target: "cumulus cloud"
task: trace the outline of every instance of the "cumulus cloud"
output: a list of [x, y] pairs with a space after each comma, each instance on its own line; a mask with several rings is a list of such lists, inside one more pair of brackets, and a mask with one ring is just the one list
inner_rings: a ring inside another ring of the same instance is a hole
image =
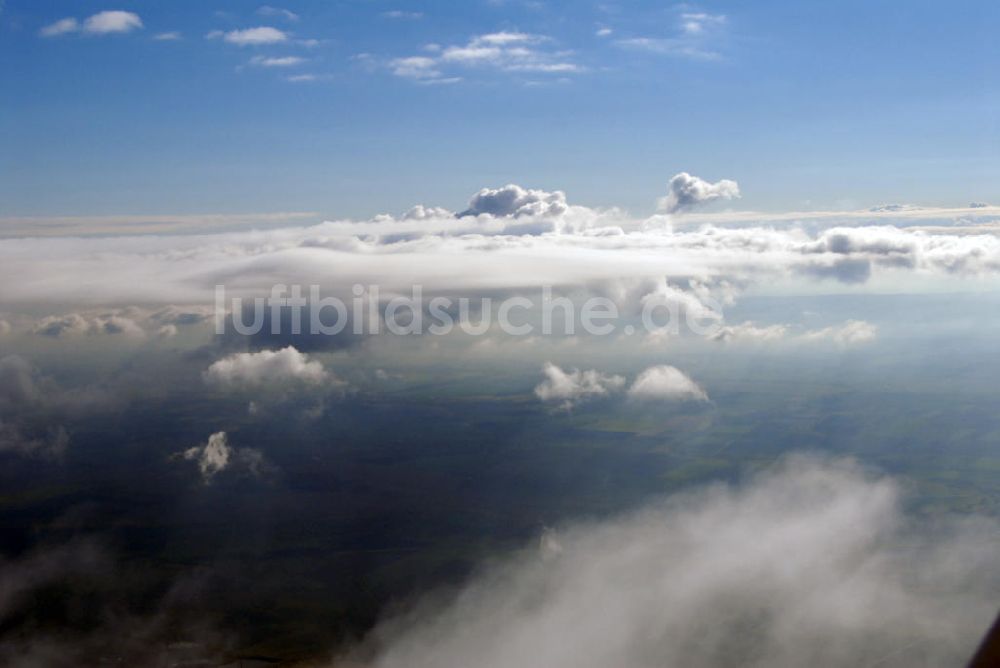
[[40, 335], [52, 337], [58, 337], [66, 335], [78, 335], [88, 333], [91, 329], [91, 323], [81, 316], [75, 313], [59, 316], [49, 316], [44, 318], [34, 327], [33, 332]]
[[669, 213], [676, 213], [718, 200], [729, 200], [740, 197], [739, 185], [735, 181], [724, 179], [714, 183], [709, 182], [685, 172], [680, 172], [671, 178], [668, 187], [669, 191], [666, 197], [661, 200], [659, 207]]
[[308, 355], [300, 352], [291, 346], [278, 350], [266, 350], [249, 353], [236, 353], [214, 362], [204, 373], [205, 382], [221, 388], [245, 390], [286, 388], [290, 385], [317, 386], [332, 382], [337, 383], [337, 379], [328, 372], [319, 361], [310, 359]]
[[144, 329], [133, 319], [117, 313], [107, 313], [88, 318], [76, 312], [64, 315], [43, 317], [32, 329], [33, 334], [55, 338], [69, 336], [106, 334], [111, 335], [122, 335], [135, 338], [142, 338], [145, 334]]
[[83, 32], [90, 34], [99, 35], [115, 33], [126, 33], [143, 27], [143, 22], [137, 14], [131, 12], [118, 10], [109, 10], [100, 12], [89, 17], [83, 23]]
[[743, 484], [729, 487], [716, 486], [657, 502], [629, 515], [561, 529], [543, 539], [543, 549], [530, 549], [483, 572], [453, 596], [434, 599], [384, 623], [371, 635], [368, 647], [357, 652], [374, 668], [451, 666], [577, 668], [685, 666], [695, 668], [754, 665], [827, 667], [857, 665], [940, 667], [964, 665], [992, 619], [1000, 586], [1000, 527], [993, 518], [950, 519], [933, 526], [904, 514], [899, 485], [892, 479], [870, 475], [851, 462], [794, 457]]
[[454, 218], [455, 214], [447, 209], [439, 207], [430, 207], [418, 204], [406, 211], [401, 218], [403, 220], [422, 220], [445, 219]]
[[628, 397], [633, 400], [652, 401], [662, 400], [669, 401], [689, 400], [700, 401], [708, 401], [708, 395], [698, 384], [680, 370], [670, 365], [659, 365], [646, 369], [640, 373], [628, 390]]
[[533, 390], [536, 396], [544, 402], [558, 402], [562, 408], [568, 409], [585, 400], [600, 397], [604, 397], [621, 390], [625, 384], [625, 379], [621, 376], [602, 373], [596, 370], [585, 370], [573, 369], [566, 371], [548, 361], [543, 367], [544, 380]]
[[94, 327], [97, 331], [108, 334], [119, 334], [139, 338], [143, 337], [145, 333], [141, 326], [132, 319], [118, 315], [112, 314], [107, 316], [99, 317], [94, 323]]
[[467, 209], [458, 214], [459, 217], [487, 214], [496, 217], [515, 217], [528, 216], [539, 217], [560, 216], [568, 211], [565, 193], [558, 191], [549, 192], [543, 190], [525, 189], [513, 183], [499, 188], [484, 188], [471, 198]]
[[193, 447], [183, 452], [183, 459], [196, 461], [204, 480], [208, 483], [219, 472], [225, 469], [229, 464], [232, 452], [228, 444], [225, 432], [218, 432], [211, 435], [205, 445]]
[[267, 464], [263, 455], [259, 450], [251, 448], [234, 448], [229, 444], [226, 432], [219, 431], [210, 435], [206, 443], [183, 451], [174, 456], [189, 461], [196, 462], [204, 483], [209, 485], [220, 472], [234, 468], [259, 478]]

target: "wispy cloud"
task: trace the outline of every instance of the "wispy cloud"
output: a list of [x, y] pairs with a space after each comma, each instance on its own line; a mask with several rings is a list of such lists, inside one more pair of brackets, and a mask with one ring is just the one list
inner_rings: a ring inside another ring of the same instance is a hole
[[666, 36], [635, 36], [616, 40], [615, 44], [621, 48], [657, 54], [676, 56], [699, 60], [718, 60], [722, 58], [718, 45], [718, 40], [727, 22], [727, 15], [698, 12], [683, 12], [679, 16], [675, 35]]
[[255, 56], [250, 60], [250, 64], [262, 67], [289, 67], [298, 65], [307, 62], [305, 58], [294, 56], [271, 57]]
[[272, 17], [278, 17], [291, 22], [296, 22], [300, 19], [299, 15], [287, 9], [265, 5], [257, 9], [256, 13], [261, 16]]
[[387, 65], [394, 75], [419, 81], [423, 83], [454, 81], [461, 79], [452, 72], [448, 72], [447, 68], [487, 68], [505, 72], [570, 74], [585, 71], [583, 67], [571, 59], [572, 53], [568, 51], [558, 51], [547, 48], [553, 40], [547, 36], [521, 32], [502, 31], [475, 36], [463, 44], [449, 45], [429, 44], [424, 47], [425, 54], [393, 59]]
[[59, 20], [47, 25], [40, 29], [39, 34], [44, 37], [53, 37], [69, 33], [76, 32], [79, 28], [79, 24], [76, 18], [68, 17]]
[[220, 38], [227, 43], [242, 46], [248, 46], [281, 43], [288, 41], [288, 36], [286, 32], [270, 26], [261, 26], [252, 28], [225, 32], [218, 30], [211, 31], [205, 37], [209, 39], [216, 39]]
[[384, 18], [399, 20], [417, 20], [423, 18], [424, 14], [421, 12], [415, 11], [391, 10], [382, 12], [380, 16]]
[[165, 32], [154, 35], [152, 39], [159, 41], [174, 41], [181, 40], [182, 36], [180, 32], [174, 31]]
[[144, 27], [141, 19], [136, 13], [118, 10], [108, 10], [99, 12], [88, 17], [81, 24], [76, 18], [67, 17], [47, 25], [40, 29], [39, 34], [43, 37], [53, 37], [78, 32], [89, 35], [102, 35], [120, 33], [127, 33]]

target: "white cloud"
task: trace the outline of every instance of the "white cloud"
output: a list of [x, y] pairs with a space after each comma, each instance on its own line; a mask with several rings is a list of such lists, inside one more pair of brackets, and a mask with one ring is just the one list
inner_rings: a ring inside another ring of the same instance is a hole
[[299, 15], [287, 9], [274, 7], [265, 5], [258, 8], [256, 14], [269, 17], [275, 16], [291, 22], [296, 22], [300, 19]]
[[227, 442], [227, 436], [225, 432], [217, 432], [210, 435], [206, 445], [193, 447], [183, 452], [183, 459], [196, 461], [203, 478], [207, 485], [215, 475], [225, 469], [229, 464], [232, 452]]
[[658, 365], [642, 371], [628, 390], [628, 395], [631, 399], [647, 401], [652, 400], [663, 400], [670, 401], [685, 400], [708, 401], [708, 396], [704, 390], [688, 376], [675, 367], [668, 365]]
[[65, 336], [106, 334], [111, 335], [122, 335], [135, 338], [142, 338], [145, 334], [144, 330], [135, 320], [119, 313], [103, 313], [96, 316], [86, 317], [78, 313], [71, 313], [62, 315], [45, 317], [35, 324], [32, 330], [34, 334], [56, 338]]
[[286, 77], [287, 81], [294, 83], [310, 82], [317, 81], [319, 78], [316, 74], [301, 74], [293, 75]]
[[464, 44], [443, 46], [436, 44], [425, 46], [425, 51], [433, 55], [412, 56], [390, 60], [388, 64], [390, 71], [397, 76], [414, 79], [426, 83], [460, 80], [458, 76], [446, 76], [445, 68], [488, 67], [507, 72], [529, 73], [561, 73], [566, 74], [582, 72], [583, 67], [569, 59], [570, 53], [543, 48], [552, 40], [545, 36], [519, 32], [502, 31], [473, 37]]
[[616, 45], [625, 49], [686, 58], [697, 60], [718, 60], [723, 58], [718, 49], [718, 40], [728, 19], [725, 15], [700, 12], [684, 11], [679, 15], [676, 33], [672, 36], [640, 36], [624, 38], [615, 41]]
[[381, 12], [380, 16], [390, 19], [403, 20], [415, 20], [423, 18], [423, 13], [418, 11], [389, 10], [390, 11]]
[[806, 340], [817, 340], [828, 339], [840, 345], [845, 346], [869, 342], [875, 339], [877, 335], [877, 327], [867, 322], [859, 320], [850, 320], [842, 325], [829, 327], [805, 333], [802, 338]]
[[[748, 286], [765, 287], [772, 281], [796, 281], [802, 289], [820, 289], [819, 281], [833, 280], [876, 288], [905, 275], [953, 280], [1000, 275], [1000, 239], [993, 228], [916, 230], [885, 225], [812, 229], [791, 224], [782, 229], [767, 223], [735, 228], [703, 224], [696, 228], [672, 227], [666, 217], [637, 218], [615, 209], [599, 210], [571, 204], [562, 192], [533, 190], [512, 186], [482, 190], [472, 198], [469, 216], [458, 218], [438, 211], [361, 221], [341, 220], [311, 226], [226, 232], [232, 223], [198, 219], [199, 224], [171, 225], [169, 216], [141, 228], [172, 235], [117, 236], [130, 229], [124, 221], [87, 220], [79, 225], [59, 218], [40, 227], [52, 234], [62, 230], [66, 237], [0, 238], [0, 301], [6, 305], [109, 304], [212, 304], [214, 284], [224, 283], [233, 288], [264, 289], [274, 282], [338, 285], [378, 283], [384, 290], [406, 291], [418, 281], [427, 293], [453, 294], [476, 290], [523, 291], [545, 284], [615, 294], [620, 309], [642, 304], [644, 298], [664, 298], [708, 316], [695, 285], [728, 286], [729, 298]], [[88, 230], [105, 235], [100, 238], [79, 238]], [[866, 214], [893, 217], [908, 213]], [[200, 233], [206, 226], [216, 233]]]
[[544, 402], [559, 402], [562, 408], [568, 409], [580, 402], [588, 399], [607, 396], [622, 389], [625, 384], [624, 376], [605, 374], [595, 370], [584, 370], [574, 369], [566, 371], [548, 361], [543, 368], [544, 380], [533, 390], [536, 396]]
[[87, 320], [78, 314], [72, 313], [61, 316], [49, 316], [42, 319], [33, 329], [33, 333], [46, 336], [55, 337], [59, 337], [65, 335], [77, 335], [84, 334], [90, 331], [92, 325]]
[[251, 59], [250, 64], [262, 67], [287, 67], [296, 66], [306, 62], [305, 58], [294, 56], [268, 57], [261, 56], [256, 56]]
[[228, 469], [237, 468], [256, 477], [260, 476], [269, 466], [263, 455], [259, 450], [251, 448], [234, 448], [229, 444], [226, 432], [220, 431], [210, 435], [207, 442], [203, 445], [195, 446], [173, 456], [179, 458], [197, 463], [203, 481], [206, 485], [211, 484], [216, 475]]
[[439, 207], [430, 207], [422, 205], [416, 205], [405, 212], [400, 219], [405, 220], [436, 220], [454, 218], [455, 214], [449, 210]]
[[225, 42], [241, 46], [252, 46], [287, 42], [288, 34], [274, 27], [264, 26], [239, 30], [233, 30], [228, 32], [214, 31], [208, 33], [207, 38], [212, 39], [221, 37]]
[[384, 622], [373, 634], [373, 668], [425, 668], [445, 666], [579, 668], [626, 668], [735, 666], [739, 665], [831, 667], [873, 665], [902, 668], [963, 665], [993, 619], [1000, 580], [1000, 528], [994, 518], [948, 518], [935, 527], [905, 514], [897, 482], [869, 475], [850, 462], [795, 457], [739, 486], [714, 486], [654, 503], [630, 515], [548, 531], [542, 543], [487, 569], [453, 595], [431, 597], [405, 614]]
[[782, 324], [760, 327], [749, 321], [736, 325], [721, 325], [708, 337], [714, 340], [728, 343], [749, 342], [753, 343], [772, 342], [784, 340], [795, 342], [816, 343], [826, 341], [832, 342], [840, 346], [848, 346], [872, 342], [877, 336], [877, 326], [862, 320], [849, 320], [839, 325], [833, 325], [819, 329], [796, 332], [792, 327]]
[[685, 172], [681, 172], [672, 177], [668, 186], [669, 191], [666, 197], [661, 200], [660, 208], [668, 213], [675, 213], [704, 204], [719, 200], [729, 200], [740, 197], [739, 186], [735, 181], [724, 179], [714, 183], [709, 182]]
[[442, 73], [437, 67], [437, 63], [436, 59], [424, 56], [410, 56], [412, 57], [398, 58], [390, 61], [389, 66], [393, 73], [397, 76], [415, 79], [435, 79], [441, 77]]
[[118, 334], [126, 336], [140, 338], [145, 335], [143, 328], [137, 323], [133, 319], [119, 315], [113, 314], [98, 317], [93, 323], [91, 331], [100, 333], [111, 334]]
[[83, 416], [91, 417], [112, 407], [115, 403], [106, 392], [91, 386], [79, 386], [68, 389], [61, 388], [53, 379], [43, 376], [28, 360], [16, 355], [0, 356], [0, 452], [15, 452], [22, 455], [58, 458], [63, 454], [70, 441], [70, 434], [62, 423], [67, 420], [76, 420]]
[[780, 324], [765, 326], [759, 326], [752, 322], [748, 321], [735, 325], [721, 326], [709, 337], [713, 340], [727, 342], [741, 341], [762, 342], [776, 341], [784, 338], [788, 331], [788, 326]]
[[138, 15], [131, 12], [117, 10], [101, 11], [89, 17], [83, 23], [83, 32], [90, 34], [99, 35], [117, 33], [127, 33], [143, 27], [143, 23]]
[[326, 371], [319, 361], [309, 359], [308, 355], [300, 352], [291, 346], [278, 350], [265, 350], [253, 353], [236, 353], [215, 362], [205, 371], [204, 378], [207, 383], [223, 388], [244, 390], [263, 389], [279, 389], [291, 384], [298, 384], [308, 386], [318, 386], [336, 379]]
[[173, 324], [167, 324], [160, 327], [157, 331], [157, 337], [161, 339], [167, 339], [175, 337], [178, 334], [179, 330], [177, 326]]
[[44, 37], [53, 37], [74, 32], [79, 29], [79, 24], [76, 18], [68, 17], [59, 20], [47, 25], [40, 29], [39, 34]]
[[561, 191], [548, 192], [543, 190], [525, 189], [513, 183], [499, 188], [484, 188], [472, 197], [466, 210], [457, 215], [461, 216], [472, 216], [486, 214], [496, 217], [508, 217], [537, 216], [541, 217], [558, 216], [568, 211], [565, 193]]
[[681, 14], [681, 30], [688, 35], [698, 36], [702, 35], [708, 30], [714, 27], [718, 27], [726, 22], [726, 15], [715, 15], [702, 12], [686, 12]]
[[883, 212], [902, 212], [918, 210], [920, 207], [908, 204], [900, 204], [896, 203], [894, 204], [882, 204], [871, 207], [869, 211], [878, 213]]
[[157, 41], [177, 41], [182, 39], [181, 33], [177, 31], [168, 31], [170, 32], [165, 32], [154, 35], [153, 39]]

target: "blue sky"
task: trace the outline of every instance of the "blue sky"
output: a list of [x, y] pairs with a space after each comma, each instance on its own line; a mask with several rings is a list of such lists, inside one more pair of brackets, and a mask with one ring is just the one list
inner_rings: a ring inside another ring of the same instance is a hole
[[[478, 188], [513, 182], [529, 187], [565, 190], [571, 202], [650, 212], [672, 174], [684, 170], [709, 179], [736, 178], [744, 195], [739, 208], [770, 210], [862, 208], [889, 201], [944, 206], [999, 200], [997, 44], [1000, 9], [992, 2], [839, 2], [835, 3], [743, 2], [679, 5], [645, 2], [275, 2], [270, 9], [244, 2], [47, 2], [7, 0], [0, 17], [0, 216], [316, 211], [326, 216], [366, 217], [384, 211], [399, 212], [418, 202], [458, 210]], [[141, 24], [119, 15], [88, 24], [87, 18], [111, 10], [133, 13]], [[76, 29], [45, 35], [45, 26], [74, 18]]]

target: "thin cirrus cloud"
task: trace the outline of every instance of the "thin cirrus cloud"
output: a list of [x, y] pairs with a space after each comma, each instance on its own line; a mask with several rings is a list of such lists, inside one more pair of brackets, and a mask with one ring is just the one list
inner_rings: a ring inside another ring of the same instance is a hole
[[214, 29], [205, 36], [209, 39], [216, 39], [220, 38], [227, 43], [239, 46], [254, 46], [288, 42], [288, 36], [286, 32], [270, 26], [259, 26], [251, 28], [234, 30], [226, 32]]
[[167, 31], [169, 32], [164, 32], [154, 35], [153, 39], [157, 41], [177, 41], [182, 39], [181, 33], [177, 31]]
[[548, 36], [512, 31], [501, 31], [475, 36], [465, 43], [445, 46], [434, 44], [425, 46], [426, 55], [417, 55], [392, 59], [388, 63], [388, 69], [396, 76], [413, 80], [419, 83], [436, 83], [461, 80], [455, 74], [456, 70], [490, 70], [511, 73], [554, 74], [569, 75], [583, 72], [586, 68], [572, 60], [570, 51], [551, 49], [553, 40]]
[[718, 60], [722, 58], [719, 48], [718, 42], [727, 23], [727, 16], [722, 14], [712, 14], [701, 12], [683, 12], [679, 16], [675, 35], [669, 36], [639, 36], [627, 37], [614, 41], [618, 47], [629, 50], [688, 58], [695, 60]]
[[277, 17], [292, 22], [297, 22], [300, 18], [298, 14], [287, 9], [265, 5], [257, 9], [256, 13], [261, 16], [272, 17]]
[[270, 68], [281, 67], [292, 67], [306, 62], [305, 58], [294, 56], [268, 57], [257, 56], [251, 59], [250, 64], [257, 66]]
[[81, 23], [75, 18], [71, 17], [63, 18], [40, 29], [39, 34], [44, 37], [55, 37], [71, 33], [80, 32], [87, 35], [102, 35], [127, 33], [144, 27], [142, 20], [136, 13], [118, 10], [107, 10], [99, 12], [88, 17]]
[[417, 20], [423, 18], [424, 14], [422, 12], [416, 11], [392, 10], [381, 12], [380, 16], [387, 19], [404, 20]]

